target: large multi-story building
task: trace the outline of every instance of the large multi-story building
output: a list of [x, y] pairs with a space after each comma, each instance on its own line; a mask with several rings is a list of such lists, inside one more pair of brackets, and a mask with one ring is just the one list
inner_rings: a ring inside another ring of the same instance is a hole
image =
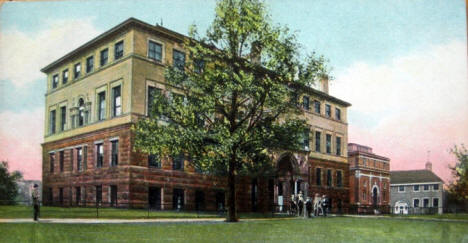
[[372, 148], [354, 143], [348, 143], [348, 160], [350, 168], [350, 175], [349, 179], [350, 187], [350, 204], [359, 207], [361, 211], [366, 211], [366, 208], [372, 211], [377, 208], [384, 209], [386, 208], [381, 206], [389, 206], [390, 202], [390, 160], [387, 158], [373, 153]]
[[[41, 69], [47, 76], [47, 85], [45, 115], [45, 136], [43, 146], [43, 196], [45, 204], [80, 205], [87, 203], [101, 202], [105, 205], [115, 205], [136, 207], [149, 205], [153, 207], [167, 209], [177, 208], [214, 210], [224, 206], [226, 182], [224, 178], [197, 173], [183, 157], [169, 158], [141, 153], [134, 148], [134, 137], [131, 127], [139, 119], [145, 119], [148, 113], [148, 101], [152, 92], [158, 89], [165, 94], [177, 93], [177, 89], [165, 87], [164, 72], [166, 65], [184, 65], [186, 54], [183, 45], [185, 36], [162, 27], [152, 25], [130, 18]], [[329, 195], [334, 206], [338, 206], [348, 202], [347, 125], [347, 108], [350, 104], [328, 94], [328, 80], [323, 80], [321, 90], [303, 87], [300, 99], [310, 128], [304, 139], [304, 149], [300, 151], [281, 151], [271, 152], [278, 169], [277, 175], [271, 178], [244, 178], [239, 182], [237, 194], [240, 211], [264, 209], [273, 204], [287, 205], [291, 194], [302, 190], [310, 195], [316, 192]]]

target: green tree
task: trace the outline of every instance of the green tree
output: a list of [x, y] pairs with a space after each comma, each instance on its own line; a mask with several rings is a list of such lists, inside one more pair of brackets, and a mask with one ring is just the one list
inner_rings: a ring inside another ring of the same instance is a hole
[[300, 145], [300, 140], [305, 128], [305, 122], [302, 118], [295, 99], [301, 87], [311, 84], [327, 73], [324, 59], [313, 54], [306, 57], [300, 55], [300, 47], [295, 37], [287, 28], [272, 25], [264, 3], [256, 0], [224, 0], [217, 3], [215, 19], [204, 37], [200, 37], [195, 26], [190, 27], [190, 37], [185, 42], [185, 48], [188, 52], [188, 59], [185, 63], [181, 62], [166, 70], [166, 88], [173, 92], [155, 94], [151, 115], [148, 119], [141, 119], [134, 128], [136, 148], [146, 153], [176, 156], [180, 154], [188, 155], [190, 163], [198, 170], [209, 174], [227, 177], [228, 190], [227, 199], [228, 214], [227, 221], [233, 222], [238, 220], [236, 206], [236, 182], [239, 176], [264, 176], [272, 172], [271, 151], [287, 149], [297, 150]]
[[18, 190], [16, 181], [22, 178], [22, 174], [18, 171], [15, 171], [10, 173], [8, 170], [8, 162], [4, 161], [3, 160], [0, 164], [0, 204], [14, 204], [15, 202], [15, 198], [16, 198], [18, 194]]
[[456, 165], [450, 168], [455, 179], [455, 181], [450, 184], [449, 188], [449, 192], [453, 198], [459, 201], [467, 203], [468, 201], [468, 152], [467, 148], [463, 145], [459, 146], [455, 146], [451, 151], [455, 156], [457, 160]]

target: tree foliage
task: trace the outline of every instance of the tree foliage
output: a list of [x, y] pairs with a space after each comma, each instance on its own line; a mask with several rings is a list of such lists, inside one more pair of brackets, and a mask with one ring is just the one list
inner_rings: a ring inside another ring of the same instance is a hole
[[16, 181], [22, 178], [22, 174], [18, 171], [15, 171], [10, 173], [8, 170], [8, 162], [4, 161], [3, 160], [0, 164], [0, 204], [13, 204], [15, 203], [15, 199], [18, 194], [18, 190]]
[[459, 146], [455, 146], [451, 151], [457, 159], [455, 166], [451, 167], [452, 173], [455, 179], [449, 187], [450, 191], [449, 191], [452, 196], [461, 201], [468, 202], [468, 152], [467, 148], [463, 145]]
[[301, 119], [300, 112], [293, 97], [297, 97], [297, 87], [310, 85], [327, 73], [324, 59], [313, 54], [306, 57], [300, 56], [300, 47], [294, 35], [285, 27], [271, 25], [264, 3], [256, 0], [224, 0], [217, 3], [214, 21], [204, 37], [199, 36], [196, 26], [190, 27], [190, 38], [186, 39], [184, 45], [188, 58], [184, 65], [175, 65], [168, 67], [165, 75], [166, 83], [166, 91], [154, 94], [154, 100], [150, 117], [139, 121], [134, 128], [136, 136], [135, 146], [141, 151], [152, 154], [176, 156], [180, 154], [187, 155], [192, 166], [200, 171], [215, 175], [228, 176], [228, 220], [233, 222], [237, 219], [235, 207], [235, 184], [237, 176], [244, 175], [257, 176], [270, 174], [274, 171], [270, 151], [282, 149], [296, 150], [300, 148], [300, 140], [305, 128], [305, 121]]

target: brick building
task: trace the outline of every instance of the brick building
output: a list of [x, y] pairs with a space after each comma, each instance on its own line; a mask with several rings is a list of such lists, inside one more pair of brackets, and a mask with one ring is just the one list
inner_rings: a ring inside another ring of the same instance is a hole
[[[134, 150], [131, 126], [139, 119], [144, 119], [148, 112], [148, 99], [153, 90], [158, 89], [165, 94], [178, 93], [176, 88], [168, 89], [164, 84], [164, 70], [167, 65], [183, 65], [186, 57], [183, 46], [185, 36], [162, 27], [152, 25], [130, 18], [81, 46], [40, 70], [47, 75], [47, 85], [45, 115], [45, 136], [43, 145], [43, 196], [45, 204], [64, 205], [81, 205], [98, 201], [105, 205], [139, 207], [149, 205], [156, 208], [169, 209], [177, 208], [214, 210], [224, 206], [226, 179], [197, 173], [183, 157], [170, 158], [147, 155]], [[328, 82], [325, 78], [318, 89], [304, 88], [299, 100], [310, 128], [304, 138], [304, 149], [300, 151], [276, 151], [271, 154], [278, 167], [278, 174], [271, 178], [241, 178], [237, 192], [240, 211], [247, 211], [265, 209], [273, 203], [288, 206], [290, 194], [302, 190], [309, 193], [317, 192], [328, 194], [335, 206], [348, 202], [348, 186], [347, 141], [347, 107], [351, 104], [328, 95]]]
[[[372, 148], [354, 143], [348, 143], [348, 156], [350, 176], [349, 178], [350, 188], [350, 203], [355, 206], [368, 207], [372, 212], [374, 207], [387, 206], [390, 204], [390, 160], [387, 158], [373, 153]], [[363, 207], [362, 210], [366, 210]]]

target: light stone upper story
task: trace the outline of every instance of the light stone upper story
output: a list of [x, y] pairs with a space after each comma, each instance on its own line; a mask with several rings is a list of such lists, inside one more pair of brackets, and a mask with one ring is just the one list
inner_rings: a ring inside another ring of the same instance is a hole
[[[186, 54], [183, 47], [184, 36], [160, 26], [154, 26], [135, 19], [132, 17], [81, 46], [45, 67], [41, 70], [47, 75], [47, 86], [45, 112], [45, 143], [54, 141], [118, 125], [135, 122], [139, 117], [147, 115], [148, 111], [148, 94], [151, 87], [162, 89], [167, 94], [178, 91], [174, 88], [167, 89], [164, 80], [164, 71], [166, 66], [174, 65], [174, 62], [185, 62]], [[304, 144], [304, 149], [317, 158], [338, 160], [347, 163], [347, 108], [350, 104], [328, 94], [328, 86], [321, 90], [310, 88], [303, 89], [303, 93], [298, 99], [298, 109], [303, 109], [309, 127], [308, 134], [309, 145]]]

